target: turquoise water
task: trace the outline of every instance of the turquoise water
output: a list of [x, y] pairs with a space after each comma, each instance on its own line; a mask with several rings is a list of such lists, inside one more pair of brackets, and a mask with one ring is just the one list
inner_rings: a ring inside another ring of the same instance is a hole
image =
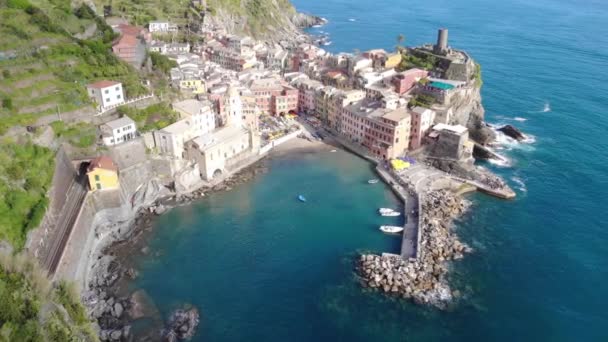
[[[534, 143], [520, 144], [505, 141], [501, 151], [511, 161], [507, 166], [486, 165], [505, 177], [519, 195], [514, 201], [502, 201], [475, 194], [473, 211], [458, 224], [459, 233], [477, 252], [454, 265], [453, 283], [469, 296], [452, 312], [440, 312], [362, 292], [352, 281], [350, 258], [358, 249], [397, 250], [398, 243], [374, 230], [379, 220], [370, 209], [396, 201], [382, 186], [371, 188], [360, 183], [373, 175], [361, 160], [342, 154], [295, 156], [272, 161], [271, 172], [226, 194], [215, 195], [191, 207], [178, 209], [161, 218], [151, 248], [161, 252], [160, 258], [141, 262], [142, 276], [135, 285], [146, 287], [164, 314], [179, 303], [194, 302], [204, 313], [197, 341], [309, 341], [320, 340], [347, 341], [476, 341], [608, 341], [608, 285], [608, 227], [606, 216], [608, 142], [605, 133], [608, 128], [608, 4], [604, 1], [545, 0], [533, 1], [432, 0], [421, 2], [318, 0], [294, 0], [297, 8], [329, 18], [330, 24], [320, 29], [332, 34], [331, 52], [380, 47], [393, 49], [398, 34], [404, 34], [408, 45], [434, 41], [437, 27], [449, 27], [451, 45], [468, 51], [482, 64], [484, 103], [490, 123], [515, 125], [534, 137]], [[303, 192], [310, 202], [302, 205], [294, 196]]]

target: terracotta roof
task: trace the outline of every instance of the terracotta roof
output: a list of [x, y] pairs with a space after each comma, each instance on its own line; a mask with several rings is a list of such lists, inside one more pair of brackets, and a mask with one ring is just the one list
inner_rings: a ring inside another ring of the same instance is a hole
[[109, 87], [120, 84], [119, 82], [112, 81], [106, 80], [102, 80], [90, 84], [86, 87], [91, 88], [97, 88], [101, 89], [104, 88]]
[[88, 169], [89, 172], [95, 169], [99, 168], [116, 172], [118, 171], [118, 168], [111, 158], [108, 156], [103, 155], [97, 157], [91, 161], [89, 166]]
[[136, 36], [142, 33], [143, 28], [142, 27], [134, 26], [126, 24], [119, 24], [118, 26], [118, 30], [124, 35], [129, 35]]
[[112, 46], [115, 47], [124, 47], [122, 46], [134, 47], [137, 45], [138, 41], [137, 37], [130, 35], [126, 34], [121, 36], [117, 42]]

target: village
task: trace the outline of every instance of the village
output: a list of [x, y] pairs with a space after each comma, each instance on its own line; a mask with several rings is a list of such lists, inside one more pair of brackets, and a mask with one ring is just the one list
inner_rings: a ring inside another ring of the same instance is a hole
[[[460, 257], [471, 248], [459, 242], [449, 229], [451, 220], [463, 212], [466, 204], [456, 194], [479, 190], [504, 199], [516, 195], [499, 177], [475, 165], [474, 149], [485, 149], [482, 137], [487, 130], [482, 115], [472, 113], [481, 107], [479, 93], [479, 67], [465, 52], [449, 47], [447, 29], [439, 29], [436, 43], [414, 48], [397, 47], [395, 53], [380, 49], [357, 53], [330, 54], [315, 43], [315, 39], [303, 34], [293, 41], [265, 42], [230, 34], [212, 25], [202, 25], [196, 35], [198, 43], [174, 42], [172, 37], [183, 32], [172, 22], [153, 21], [146, 28], [129, 25], [122, 19], [106, 21], [119, 34], [112, 47], [113, 54], [136, 68], [145, 68], [151, 55], [172, 61], [167, 80], [172, 94], [155, 95], [149, 83], [150, 95], [129, 98], [122, 82], [105, 78], [84, 86], [95, 107], [97, 153], [78, 159], [61, 149], [58, 153], [50, 205], [40, 227], [29, 236], [28, 248], [55, 279], [74, 280], [92, 317], [98, 319], [105, 334], [126, 335], [121, 309], [137, 307], [129, 297], [114, 304], [112, 285], [131, 272], [117, 268], [115, 258], [106, 251], [116, 242], [131, 240], [132, 233], [150, 229], [153, 216], [163, 214], [169, 207], [188, 203], [211, 192], [230, 190], [230, 186], [252, 177], [238, 175], [284, 143], [296, 141], [341, 147], [373, 163], [379, 176], [403, 202], [402, 248], [399, 254], [362, 255], [360, 270], [363, 285], [443, 308], [453, 298], [445, 279], [447, 269], [442, 261]], [[171, 106], [150, 114], [154, 124], [128, 115], [152, 109], [162, 96]]]
[[[147, 149], [172, 162], [175, 174], [193, 165], [201, 179], [190, 179], [188, 187], [213, 179], [227, 172], [227, 167], [258, 153], [261, 148], [302, 127], [300, 123], [326, 131], [360, 148], [373, 159], [383, 161], [418, 155], [423, 151], [430, 157], [472, 166], [474, 142], [470, 139], [468, 130], [455, 116], [452, 99], [466, 97], [477, 88], [476, 64], [465, 52], [449, 48], [446, 29], [439, 30], [437, 44], [415, 48], [415, 53], [433, 59], [438, 67], [430, 70], [415, 67], [404, 70], [401, 50], [392, 53], [379, 49], [356, 54], [341, 53], [336, 55], [327, 52], [303, 35], [295, 42], [268, 43], [229, 34], [210, 25], [203, 25], [198, 33], [203, 43], [196, 45], [154, 39], [178, 33], [178, 25], [161, 21], [150, 22], [147, 29], [116, 20], [109, 22], [120, 35], [111, 49], [117, 56], [136, 67], [142, 67], [148, 51], [159, 53], [174, 61], [176, 66], [171, 69], [169, 82], [182, 99], [173, 102], [171, 108], [179, 114], [179, 119], [171, 125], [140, 135], [134, 121], [127, 116], [106, 122], [99, 127], [102, 143], [110, 147], [141, 137]], [[86, 86], [100, 116], [134, 100], [125, 97], [121, 82], [103, 80]], [[90, 184], [93, 190], [102, 188], [102, 184]]]

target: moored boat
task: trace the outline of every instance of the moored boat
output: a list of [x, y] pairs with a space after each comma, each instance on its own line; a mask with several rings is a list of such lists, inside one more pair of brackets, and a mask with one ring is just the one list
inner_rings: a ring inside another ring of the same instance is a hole
[[398, 226], [382, 225], [381, 227], [380, 225], [380, 230], [385, 233], [394, 234], [402, 232], [405, 229], [402, 227]]
[[302, 195], [298, 195], [298, 200], [302, 202], [306, 202], [306, 198]]
[[388, 208], [379, 208], [378, 210], [379, 214], [381, 214], [382, 215], [391, 213], [396, 212], [394, 209]]
[[389, 217], [394, 217], [399, 216], [402, 214], [396, 211], [392, 211], [392, 212], [381, 213], [380, 215], [382, 216]]
[[370, 184], [375, 184], [379, 182], [379, 180], [377, 179], [371, 179], [367, 181], [369, 185]]

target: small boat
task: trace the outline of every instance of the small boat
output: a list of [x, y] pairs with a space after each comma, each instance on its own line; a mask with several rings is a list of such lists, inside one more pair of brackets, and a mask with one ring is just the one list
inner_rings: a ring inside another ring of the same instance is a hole
[[395, 212], [398, 212], [393, 209], [387, 208], [379, 208], [378, 211], [380, 215], [381, 213], [381, 215]]
[[369, 185], [370, 184], [375, 184], [379, 182], [379, 180], [377, 179], [371, 179], [367, 181]]
[[388, 217], [394, 217], [399, 216], [402, 214], [396, 211], [392, 211], [392, 212], [381, 213], [381, 216]]
[[302, 202], [306, 202], [306, 198], [302, 195], [298, 195], [298, 200]]
[[385, 233], [394, 234], [402, 232], [404, 229], [404, 228], [399, 226], [395, 226], [383, 225], [384, 226], [380, 226], [380, 230]]

